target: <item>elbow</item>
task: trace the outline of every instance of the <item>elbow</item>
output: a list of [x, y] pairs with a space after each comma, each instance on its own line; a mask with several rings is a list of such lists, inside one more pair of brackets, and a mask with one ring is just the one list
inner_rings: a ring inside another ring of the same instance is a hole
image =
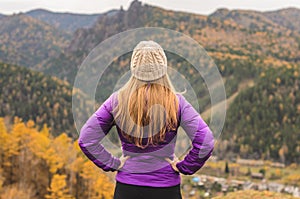
[[215, 141], [213, 137], [209, 144], [208, 148], [210, 152], [211, 154], [214, 149], [214, 147]]
[[82, 129], [80, 131], [79, 137], [77, 142], [79, 146], [81, 149], [85, 148], [85, 143], [84, 139], [85, 141], [84, 134], [84, 127], [82, 127]]
[[82, 149], [84, 145], [82, 139], [79, 137], [77, 142], [78, 146]]
[[214, 148], [215, 140], [212, 132], [209, 130], [209, 132], [207, 134], [205, 139], [206, 139], [207, 143], [206, 146], [207, 144], [206, 148], [207, 146], [207, 151], [210, 151], [210, 153], [212, 152]]
[[211, 155], [214, 149], [214, 145], [215, 141], [213, 136], [212, 133], [208, 133], [204, 140], [204, 141], [201, 146], [199, 152], [198, 158], [202, 161], [206, 161]]
[[84, 154], [88, 156], [90, 153], [89, 151], [92, 149], [90, 148], [88, 143], [86, 142], [84, 137], [83, 136], [79, 136], [78, 140], [77, 142], [80, 149]]
[[79, 137], [78, 142], [77, 140], [78, 145], [82, 152], [86, 151], [85, 150], [85, 145], [82, 139], [82, 138]]

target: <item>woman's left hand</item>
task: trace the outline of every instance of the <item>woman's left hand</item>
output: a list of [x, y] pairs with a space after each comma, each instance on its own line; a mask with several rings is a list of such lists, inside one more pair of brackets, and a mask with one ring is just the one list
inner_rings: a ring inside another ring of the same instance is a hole
[[120, 170], [124, 165], [125, 164], [126, 160], [130, 158], [130, 156], [126, 156], [126, 158], [123, 154], [119, 159], [120, 159], [121, 163], [117, 170]]
[[174, 171], [175, 170], [177, 172], [179, 172], [178, 167], [177, 169], [176, 165], [179, 161], [179, 159], [175, 156], [173, 160], [169, 159], [170, 158], [165, 158], [165, 160], [169, 162], [171, 165]]

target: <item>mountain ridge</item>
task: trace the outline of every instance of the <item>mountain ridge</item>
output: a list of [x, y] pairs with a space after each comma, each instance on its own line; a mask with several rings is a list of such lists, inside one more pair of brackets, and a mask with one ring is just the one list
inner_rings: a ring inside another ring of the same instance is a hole
[[108, 13], [112, 14], [116, 11], [115, 10], [111, 10], [104, 13], [86, 14], [80, 14], [68, 12], [54, 12], [49, 10], [43, 9], [35, 9], [24, 13], [24, 14], [32, 17], [49, 24], [61, 30], [66, 31], [71, 33], [75, 32], [78, 28], [88, 28], [92, 26], [97, 20], [100, 17], [104, 14]]
[[[121, 9], [112, 16], [104, 16], [98, 19], [92, 28], [84, 29], [78, 29], [75, 33], [70, 43], [65, 52], [60, 55], [71, 63], [69, 67], [73, 67], [72, 71], [76, 70], [76, 68], [83, 60], [90, 50], [94, 48], [98, 43], [115, 34], [130, 29], [140, 27], [166, 27], [187, 34], [200, 43], [209, 51], [215, 51], [223, 53], [228, 53], [239, 55], [253, 56], [268, 57], [275, 57], [279, 59], [283, 62], [287, 60], [296, 60], [299, 56], [298, 49], [300, 45], [300, 37], [298, 32], [294, 32], [288, 31], [287, 27], [282, 26], [275, 23], [260, 13], [252, 12], [249, 15], [248, 11], [243, 11], [248, 15], [244, 16], [236, 11], [229, 11], [236, 19], [232, 17], [228, 20], [227, 18], [219, 19], [213, 15], [209, 16], [190, 14], [183, 12], [179, 13], [142, 3], [138, 1], [133, 1], [127, 11]], [[40, 70], [48, 70], [53, 67], [50, 60], [44, 67], [39, 66]], [[65, 73], [59, 78], [67, 79], [72, 82], [72, 77]], [[258, 19], [263, 20], [258, 24], [253, 23], [255, 15]], [[239, 19], [242, 15], [245, 19], [246, 23]], [[290, 48], [284, 47], [285, 43], [289, 43]], [[278, 48], [271, 47], [274, 45], [279, 45]], [[55, 62], [57, 62], [57, 58], [54, 58]], [[287, 49], [283, 52], [281, 49]]]
[[49, 57], [54, 57], [62, 52], [62, 49], [67, 46], [71, 35], [65, 32], [59, 30], [47, 24], [29, 16], [22, 14], [14, 14], [16, 15], [7, 16], [0, 18], [0, 59], [2, 62], [15, 64], [28, 67], [32, 67], [45, 59]]

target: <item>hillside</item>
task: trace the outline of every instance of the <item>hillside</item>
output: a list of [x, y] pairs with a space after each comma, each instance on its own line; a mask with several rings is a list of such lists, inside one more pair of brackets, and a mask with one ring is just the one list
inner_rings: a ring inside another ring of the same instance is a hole
[[[268, 108], [269, 97], [265, 93], [274, 86], [283, 97], [285, 93], [280, 93], [281, 85], [286, 86], [287, 92], [291, 92], [295, 85], [282, 83], [273, 85], [266, 82], [270, 80], [263, 79], [261, 73], [267, 76], [271, 70], [279, 71], [281, 76], [297, 82], [299, 78], [294, 77], [289, 71], [280, 71], [284, 68], [289, 68], [298, 67], [300, 63], [300, 32], [290, 23], [300, 15], [300, 9], [286, 9], [270, 12], [263, 12], [244, 10], [236, 10], [220, 9], [208, 16], [168, 10], [145, 4], [135, 0], [126, 11], [122, 9], [109, 13], [103, 13], [91, 27], [78, 29], [67, 43], [60, 48], [60, 52], [36, 64], [33, 68], [67, 81], [72, 85], [79, 66], [92, 49], [102, 41], [122, 31], [140, 27], [164, 27], [184, 33], [192, 37], [204, 47], [217, 65], [225, 83], [227, 97], [231, 100], [224, 132], [225, 139], [231, 138], [231, 146], [226, 149], [246, 155], [250, 152], [254, 158], [264, 157], [289, 162], [294, 161], [298, 158], [292, 151], [297, 151], [297, 143], [285, 147], [286, 140], [280, 140], [279, 137], [283, 137], [290, 130], [296, 137], [300, 134], [295, 120], [289, 117], [295, 117], [295, 109], [286, 110], [292, 115], [287, 115], [289, 121], [286, 126], [292, 126], [294, 129], [282, 129], [282, 119], [287, 112], [271, 113], [260, 121], [260, 116], [256, 114], [249, 116], [248, 121], [244, 120], [249, 113], [238, 110], [252, 104], [254, 109], [264, 111], [255, 100], [264, 101], [263, 108]], [[195, 86], [194, 90], [199, 99], [200, 111], [206, 114], [210, 108], [210, 97], [205, 84], [196, 71], [185, 59], [177, 55], [167, 52], [167, 56], [169, 60], [169, 65], [182, 74], [187, 74], [185, 78]], [[130, 53], [115, 59], [102, 76], [97, 88], [96, 99], [101, 103], [112, 91], [116, 82], [129, 69]], [[254, 132], [259, 135], [272, 134], [272, 138], [265, 136], [260, 137], [261, 141], [252, 146], [249, 141], [254, 142], [253, 136], [248, 138], [251, 127], [260, 126]], [[261, 149], [253, 146], [262, 146], [264, 142], [270, 144], [273, 140], [277, 144]], [[283, 100], [280, 106], [290, 107], [290, 101]], [[250, 89], [246, 86], [242, 86], [246, 82], [253, 82]], [[247, 136], [238, 133], [244, 132], [243, 125], [247, 128]], [[274, 139], [276, 127], [281, 130]], [[277, 101], [270, 101], [271, 105], [278, 106]], [[184, 43], [178, 43], [178, 48], [183, 48]], [[291, 156], [282, 156], [283, 151]], [[159, 41], [162, 38], [156, 37], [152, 39]], [[242, 138], [238, 140], [233, 140], [238, 136]], [[242, 98], [245, 102], [236, 101]], [[256, 88], [260, 95], [256, 96]], [[194, 52], [188, 52], [191, 57]], [[93, 72], [99, 72], [95, 67]], [[269, 127], [274, 122], [275, 126]], [[166, 41], [172, 42], [172, 38]], [[278, 149], [282, 149], [280, 155]], [[274, 117], [275, 113], [279, 117]], [[289, 152], [285, 151], [287, 147]]]
[[[153, 27], [157, 26], [168, 28], [182, 32], [190, 36], [204, 46], [219, 68], [225, 82], [227, 97], [232, 101], [226, 122], [227, 127], [224, 131], [224, 135], [242, 138], [231, 142], [237, 144], [227, 149], [239, 153], [242, 149], [244, 154], [252, 154], [254, 158], [263, 157], [271, 158], [281, 161], [283, 156], [278, 154], [278, 150], [288, 141], [278, 140], [264, 136], [259, 136], [261, 141], [252, 146], [253, 135], [249, 141], [248, 136], [243, 137], [243, 133], [250, 134], [252, 126], [261, 126], [254, 133], [258, 135], [264, 135], [268, 133], [274, 136], [277, 131], [273, 132], [274, 128], [270, 128], [268, 124], [275, 123], [282, 124], [281, 118], [285, 113], [277, 113], [280, 117], [275, 118], [273, 114], [267, 115], [265, 119], [260, 120], [258, 115], [251, 115], [252, 122], [247, 124], [245, 119], [248, 113], [242, 112], [238, 114], [237, 110], [244, 109], [242, 103], [237, 105], [235, 98], [240, 99], [247, 87], [243, 90], [237, 90], [244, 81], [254, 82], [253, 90], [257, 88], [259, 82], [266, 82], [259, 75], [264, 73], [268, 74], [269, 69], [279, 70], [283, 67], [292, 67], [299, 64], [300, 52], [300, 37], [299, 32], [271, 17], [268, 13], [244, 10], [234, 10], [220, 9], [208, 16], [166, 10], [137, 1], [133, 1], [127, 10], [119, 10], [114, 16], [104, 15], [97, 21], [93, 27], [86, 29], [79, 29], [74, 35], [70, 44], [62, 54], [43, 65], [39, 69], [48, 74], [55, 75], [72, 83], [76, 74], [77, 68], [88, 54], [98, 43], [115, 34], [130, 29], [140, 27]], [[116, 80], [129, 69], [130, 55], [125, 55], [114, 61], [104, 74], [99, 85], [97, 94], [101, 91], [101, 95], [97, 95], [96, 99], [102, 100], [112, 92]], [[199, 86], [195, 90], [199, 98], [200, 110], [204, 111], [210, 109], [210, 99], [204, 82], [197, 76], [195, 71], [191, 70], [187, 80]], [[167, 52], [170, 66], [185, 74], [187, 68], [193, 68], [185, 60], [176, 55]], [[296, 151], [297, 142], [287, 147], [289, 152], [285, 157], [284, 161], [289, 162], [298, 161], [298, 156], [291, 151]], [[254, 100], [249, 102], [256, 109], [264, 111]], [[259, 100], [268, 101], [268, 97], [261, 91]], [[280, 132], [276, 135], [284, 137], [287, 130], [280, 127]], [[299, 131], [295, 128], [290, 130], [295, 137], [299, 136]], [[283, 107], [290, 107], [290, 101], [282, 101]], [[245, 98], [249, 100], [255, 95], [252, 91]], [[289, 125], [296, 126], [296, 121], [290, 118]], [[294, 88], [294, 84], [286, 85], [289, 91]], [[289, 73], [285, 71], [281, 75], [291, 78]], [[289, 114], [296, 114], [293, 110], [289, 110]], [[300, 13], [297, 8], [291, 12]], [[270, 146], [273, 140], [276, 146]], [[255, 148], [255, 146], [261, 146], [266, 148]], [[280, 89], [279, 85], [275, 85], [276, 89]], [[272, 102], [276, 107], [279, 103]], [[283, 9], [275, 12], [282, 13]], [[266, 89], [273, 85], [266, 85]], [[250, 128], [244, 131], [243, 127]], [[158, 41], [161, 38], [153, 38]], [[269, 145], [262, 145], [269, 142]], [[193, 52], [189, 52], [191, 56]]]
[[[43, 124], [47, 124], [54, 136], [62, 132], [66, 132], [70, 136], [77, 137], [77, 133], [74, 125], [73, 114], [71, 109], [72, 97], [72, 87], [67, 83], [53, 77], [46, 76], [39, 72], [33, 72], [23, 67], [19, 67], [11, 65], [0, 63], [0, 108], [0, 117], [9, 117], [12, 121], [15, 116], [21, 117], [24, 121], [34, 120], [41, 128]], [[77, 107], [80, 113], [85, 114], [88, 112], [86, 105], [89, 102], [85, 96], [79, 92], [73, 97], [81, 102], [82, 107]]]
[[[60, 13], [42, 9], [37, 9], [25, 13], [25, 15], [27, 15], [46, 23], [58, 29], [72, 33], [76, 31], [77, 29], [82, 28], [88, 28], [92, 26], [97, 20], [101, 15], [102, 14], [85, 14], [65, 13]], [[113, 11], [109, 12], [112, 13]]]
[[63, 48], [69, 44], [70, 34], [61, 31], [49, 25], [24, 14], [16, 14], [0, 18], [0, 61], [2, 62], [14, 64], [28, 67], [32, 67], [38, 63], [42, 62], [49, 57], [54, 57], [60, 54]]
[[297, 8], [288, 8], [277, 11], [265, 12], [264, 15], [271, 20], [280, 25], [286, 27], [291, 30], [294, 30], [300, 32], [300, 20], [299, 22], [300, 14], [300, 10]]
[[295, 65], [290, 67], [271, 68], [261, 73], [260, 78], [254, 87], [247, 89], [240, 93], [232, 103], [228, 111], [226, 124], [223, 135], [223, 140], [227, 139], [231, 148], [243, 158], [262, 158], [279, 160], [283, 163], [300, 162], [300, 147], [299, 143], [300, 137], [300, 95], [299, 91], [300, 85], [300, 65]]
[[[85, 57], [97, 44], [109, 37], [117, 33], [130, 29], [140, 27], [152, 27], [159, 26], [179, 31], [189, 35], [205, 47], [213, 58], [217, 60], [226, 58], [239, 62], [242, 60], [247, 62], [252, 60], [265, 66], [276, 66], [299, 61], [300, 53], [299, 48], [300, 36], [298, 33], [276, 23], [264, 16], [264, 13], [251, 11], [233, 10], [232, 11], [221, 9], [211, 15], [207, 16], [167, 10], [145, 4], [134, 0], [128, 10], [120, 10], [114, 15], [104, 15], [96, 22], [94, 26], [88, 29], [81, 29], [76, 32], [72, 39], [72, 41], [65, 52], [39, 67], [40, 70], [52, 75], [56, 75], [60, 78], [73, 82], [74, 78], [74, 73]], [[232, 70], [231, 62], [217, 62], [228, 70]]]
[[[103, 15], [94, 26], [88, 29], [81, 29], [76, 32], [69, 46], [63, 53], [44, 64], [36, 68], [48, 74], [57, 76], [62, 79], [65, 79], [72, 83], [76, 74], [78, 67], [89, 52], [94, 47], [99, 43], [109, 37], [117, 33], [133, 28], [147, 26], [159, 26], [169, 28], [186, 33], [201, 43], [206, 43], [210, 54], [221, 68], [223, 74], [228, 76], [228, 88], [229, 94], [234, 92], [237, 87], [238, 78], [247, 78], [245, 76], [254, 77], [256, 73], [256, 67], [253, 65], [262, 65], [263, 60], [256, 60], [257, 55], [245, 55], [240, 51], [230, 51], [227, 49], [222, 49], [217, 46], [219, 42], [211, 39], [206, 39], [207, 36], [214, 38], [210, 33], [202, 33], [207, 27], [207, 31], [215, 31], [222, 28], [217, 28], [212, 20], [206, 16], [164, 10], [160, 8], [147, 5], [143, 5], [138, 1], [134, 1], [127, 11], [123, 10], [119, 10], [115, 15]], [[188, 64], [184, 60], [175, 55], [169, 55], [170, 65], [178, 69]], [[123, 66], [116, 69], [118, 75], [129, 69], [125, 67], [129, 62], [129, 56], [126, 58], [121, 58], [123, 61], [117, 64]], [[234, 29], [230, 24], [225, 27], [230, 37]], [[242, 77], [238, 74], [233, 77], [236, 71], [232, 69], [236, 66], [239, 66], [237, 72], [245, 75]], [[212, 40], [213, 44], [206, 42]], [[139, 20], [134, 20], [138, 17]]]
[[[38, 67], [38, 69], [48, 74], [55, 75], [72, 83], [76, 74], [77, 68], [81, 63], [85, 57], [98, 43], [115, 34], [132, 28], [141, 27], [156, 26], [165, 27], [185, 33], [191, 36], [206, 48], [219, 67], [226, 81], [226, 89], [229, 96], [235, 92], [238, 86], [239, 81], [246, 78], [253, 78], [257, 76], [262, 67], [275, 66], [289, 63], [285, 60], [297, 60], [296, 55], [298, 47], [296, 38], [285, 36], [287, 29], [274, 23], [266, 18], [260, 13], [249, 11], [239, 11], [219, 10], [210, 16], [205, 16], [181, 12], [176, 12], [163, 9], [145, 4], [145, 5], [138, 1], [133, 1], [127, 11], [121, 9], [113, 16], [107, 15], [103, 15], [94, 26], [88, 29], [81, 29], [76, 32], [68, 48], [61, 54], [57, 57]], [[182, 59], [179, 59], [177, 55], [169, 55], [170, 65], [178, 69], [188, 64]], [[123, 59], [122, 63], [119, 62], [115, 65], [122, 65], [114, 74], [118, 76], [128, 70], [129, 56]], [[252, 15], [260, 15], [259, 20], [255, 18], [250, 20], [258, 23], [260, 19], [265, 19], [259, 25], [257, 30], [243, 22], [249, 18], [253, 18]], [[233, 19], [229, 20], [230, 16], [236, 16]], [[237, 20], [242, 17], [246, 18], [242, 20]], [[283, 48], [288, 50], [282, 51]], [[138, 17], [139, 20], [134, 20]]]

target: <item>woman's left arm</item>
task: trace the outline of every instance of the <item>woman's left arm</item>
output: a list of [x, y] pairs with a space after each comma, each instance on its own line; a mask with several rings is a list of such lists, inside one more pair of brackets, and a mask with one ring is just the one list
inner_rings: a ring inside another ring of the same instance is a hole
[[121, 163], [120, 159], [115, 157], [105, 149], [103, 145], [99, 142], [107, 135], [114, 124], [114, 119], [112, 113], [112, 101], [113, 93], [100, 107], [87, 121], [81, 129], [79, 138], [78, 143], [81, 149], [86, 156], [97, 166], [105, 171], [115, 171], [120, 167]]

